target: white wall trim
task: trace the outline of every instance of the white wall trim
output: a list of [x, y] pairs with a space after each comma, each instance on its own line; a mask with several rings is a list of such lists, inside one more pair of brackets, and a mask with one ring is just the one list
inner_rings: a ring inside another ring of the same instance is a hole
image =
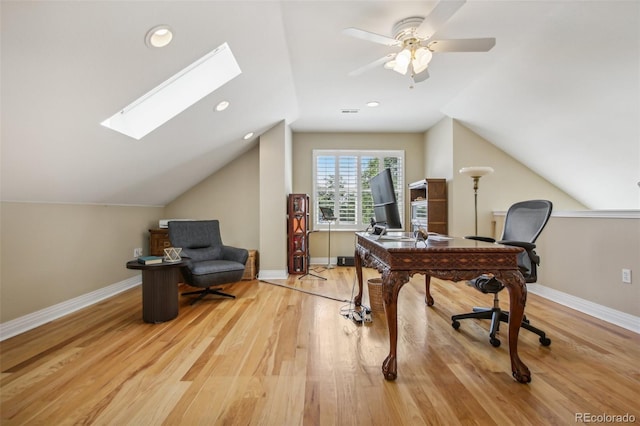
[[262, 268], [259, 272], [258, 276], [258, 280], [284, 279], [288, 279], [288, 273], [286, 269], [284, 270], [262, 270]]
[[7, 339], [74, 312], [113, 296], [141, 284], [141, 273], [137, 275], [125, 280], [77, 297], [40, 310], [1, 324], [0, 325], [0, 341]]
[[539, 284], [527, 284], [527, 288], [529, 292], [584, 313], [640, 334], [640, 317], [636, 316], [601, 305]]
[[[640, 219], [640, 210], [586, 210], [582, 211], [553, 211], [551, 217], [576, 218], [598, 218], [621, 219]], [[493, 211], [493, 214], [497, 216], [505, 216], [507, 211]]]
[[[311, 257], [310, 260], [310, 265], [315, 266], [325, 266], [329, 263], [327, 262], [328, 258], [326, 257]], [[335, 266], [336, 264], [337, 266], [337, 257], [331, 257], [331, 265]]]

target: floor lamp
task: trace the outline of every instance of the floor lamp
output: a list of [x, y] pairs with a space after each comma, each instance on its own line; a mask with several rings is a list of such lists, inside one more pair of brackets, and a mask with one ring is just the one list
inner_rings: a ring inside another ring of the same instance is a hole
[[490, 167], [478, 166], [474, 166], [472, 167], [464, 167], [459, 170], [459, 173], [468, 176], [472, 178], [474, 183], [474, 206], [475, 228], [475, 235], [478, 235], [477, 203], [477, 196], [479, 179], [483, 176], [494, 172], [494, 169]]

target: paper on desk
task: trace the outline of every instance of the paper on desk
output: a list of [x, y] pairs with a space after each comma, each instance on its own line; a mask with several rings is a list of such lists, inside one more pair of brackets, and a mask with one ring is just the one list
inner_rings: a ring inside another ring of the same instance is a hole
[[454, 238], [448, 236], [442, 235], [431, 235], [431, 233], [428, 237], [429, 240], [440, 241], [450, 240]]

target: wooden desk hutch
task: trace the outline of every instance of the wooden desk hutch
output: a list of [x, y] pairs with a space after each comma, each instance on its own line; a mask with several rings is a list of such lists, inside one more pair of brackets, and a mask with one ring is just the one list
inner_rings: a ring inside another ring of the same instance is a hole
[[409, 185], [410, 189], [411, 213], [411, 232], [416, 231], [420, 227], [430, 232], [434, 232], [445, 235], [448, 234], [448, 217], [446, 179], [432, 179], [428, 178], [423, 180]]

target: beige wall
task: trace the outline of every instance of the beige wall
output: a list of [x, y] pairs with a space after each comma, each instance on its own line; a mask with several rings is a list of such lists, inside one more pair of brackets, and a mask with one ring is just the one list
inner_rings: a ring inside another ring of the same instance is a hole
[[[536, 252], [541, 256], [541, 264], [538, 270], [538, 284], [551, 289], [636, 316], [640, 316], [640, 272], [640, 218], [620, 218], [620, 212], [577, 212], [555, 211], [536, 243]], [[497, 238], [501, 234], [504, 222], [504, 211], [494, 216], [498, 233]], [[621, 277], [623, 268], [632, 270], [632, 284], [622, 283]]]
[[260, 137], [260, 177], [259, 181], [260, 199], [259, 217], [260, 239], [260, 266], [259, 277], [264, 278], [287, 278], [287, 241], [286, 208], [287, 194], [291, 192], [292, 186], [292, 172], [291, 168], [292, 142], [291, 131], [284, 121], [282, 121]]
[[[538, 282], [543, 285], [635, 316], [640, 316], [640, 219], [595, 218], [589, 217], [552, 217], [538, 242], [539, 250], [542, 259]], [[632, 284], [622, 283], [621, 276], [623, 268], [631, 269], [636, 275], [632, 277]]]
[[426, 174], [430, 177], [448, 177], [449, 213], [449, 234], [461, 236], [474, 234], [474, 201], [473, 182], [471, 178], [459, 174], [457, 170], [469, 166], [491, 166], [495, 172], [480, 179], [478, 194], [478, 235], [492, 235], [492, 212], [504, 210], [517, 201], [542, 198], [552, 201], [556, 210], [585, 210], [584, 206], [549, 182], [457, 121], [447, 117], [427, 132], [425, 136], [426, 155], [429, 159], [426, 164]]
[[[312, 172], [312, 149], [384, 149], [405, 150], [406, 183], [414, 182], [424, 178], [423, 169], [424, 146], [422, 133], [391, 133], [387, 134], [359, 133], [294, 133], [293, 138], [293, 193], [307, 193], [311, 197], [313, 193]], [[331, 257], [354, 255], [354, 232], [338, 231], [332, 230], [331, 241]], [[312, 258], [322, 258], [326, 259], [328, 251], [328, 234], [325, 230], [311, 234], [310, 239], [310, 253]], [[404, 223], [408, 223], [409, 213], [409, 205], [406, 201], [405, 206], [406, 213]], [[405, 200], [408, 200], [409, 194], [405, 186]]]
[[445, 118], [428, 130], [424, 135], [425, 146], [424, 155], [424, 176], [430, 178], [444, 178], [449, 182], [453, 177], [454, 172], [453, 165], [454, 156], [453, 149], [453, 120], [449, 118]]
[[125, 263], [133, 257], [133, 248], [142, 247], [148, 254], [148, 229], [156, 224], [162, 213], [162, 207], [135, 207], [1, 202], [1, 225], [0, 322], [5, 322], [119, 282], [131, 277], [140, 272], [126, 269]]
[[193, 219], [218, 219], [220, 223], [222, 239], [225, 244], [233, 246], [254, 249], [259, 248], [259, 200], [260, 196], [258, 184], [259, 178], [259, 145], [255, 147], [184, 193], [166, 206], [163, 213], [163, 218], [168, 219], [188, 218]]

